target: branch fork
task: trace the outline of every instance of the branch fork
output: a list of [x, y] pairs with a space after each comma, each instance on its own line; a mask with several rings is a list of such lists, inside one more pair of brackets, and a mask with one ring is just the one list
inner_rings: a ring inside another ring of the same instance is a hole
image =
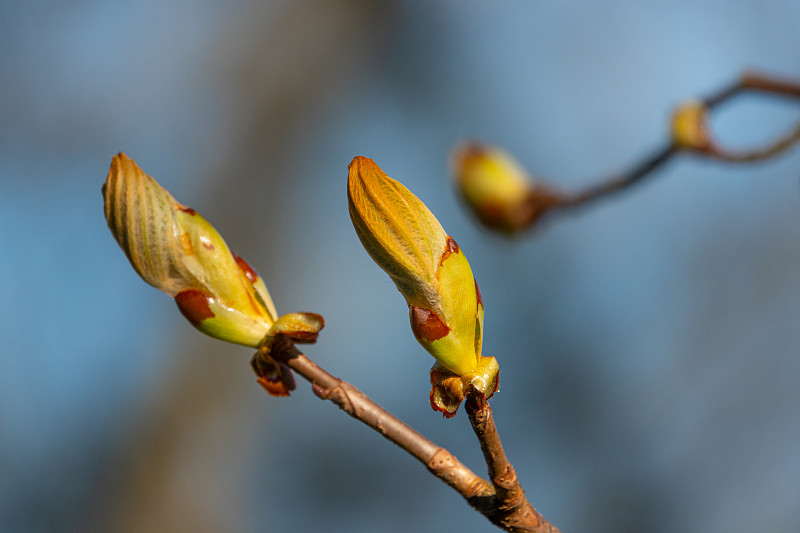
[[432, 474], [454, 489], [474, 508], [497, 526], [509, 532], [544, 533], [559, 533], [557, 529], [532, 507], [519, 483], [516, 473], [505, 455], [489, 404], [477, 395], [467, 394], [465, 408], [484, 455], [490, 479], [487, 480], [476, 474], [445, 448], [437, 445], [383, 408], [351, 384], [326, 372], [296, 348], [292, 339], [279, 334], [272, 342], [269, 353], [259, 349], [250, 363], [260, 380], [259, 369], [263, 365], [259, 358], [267, 356], [281, 366], [285, 365], [311, 383], [315, 395], [336, 405], [350, 416], [370, 427], [421, 462]]

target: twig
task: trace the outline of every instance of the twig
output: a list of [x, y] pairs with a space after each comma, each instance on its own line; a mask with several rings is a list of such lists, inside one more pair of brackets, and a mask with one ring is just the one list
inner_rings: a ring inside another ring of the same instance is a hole
[[[516, 475], [504, 455], [487, 405], [481, 419], [486, 421], [480, 426], [473, 425], [481, 443], [490, 473], [491, 483], [476, 474], [461, 462], [448, 450], [434, 443], [377, 404], [354, 386], [328, 373], [299, 351], [290, 339], [281, 336], [272, 347], [270, 356], [277, 361], [287, 365], [312, 384], [312, 390], [319, 398], [330, 401], [352, 417], [370, 427], [420, 461], [434, 475], [460, 493], [472, 507], [485, 516], [493, 523], [509, 532], [544, 533], [558, 533], [558, 530], [533, 509], [519, 486]], [[506, 484], [507, 478], [497, 471], [496, 462], [487, 456], [487, 449], [496, 454], [499, 448], [504, 463], [513, 475], [513, 486]]]
[[746, 151], [735, 151], [724, 149], [718, 146], [714, 146], [708, 151], [707, 155], [722, 161], [738, 163], [737, 162], [745, 163], [761, 161], [775, 156], [788, 149], [800, 140], [800, 123], [791, 132], [773, 141], [769, 145]]
[[741, 92], [747, 91], [762, 92], [775, 95], [796, 98], [800, 98], [800, 85], [795, 81], [781, 78], [753, 71], [745, 71], [736, 81], [729, 86], [720, 90], [715, 93], [704, 98], [703, 101], [707, 108], [712, 109], [730, 99]]
[[[521, 227], [531, 227], [544, 215], [556, 211], [564, 212], [570, 209], [588, 204], [641, 182], [667, 163], [676, 155], [684, 151], [671, 142], [667, 144], [625, 172], [614, 175], [584, 189], [573, 193], [559, 192], [547, 187], [542, 187], [533, 193], [524, 212]], [[800, 83], [754, 72], [745, 72], [735, 82], [703, 99], [702, 102], [709, 111], [743, 92], [752, 91], [793, 98], [800, 98]], [[771, 142], [765, 146], [745, 151], [733, 151], [725, 149], [714, 143], [709, 150], [691, 152], [727, 162], [754, 162], [772, 157], [784, 151], [800, 141], [800, 123], [790, 133]]]
[[[740, 93], [750, 91], [792, 98], [800, 98], [800, 83], [793, 81], [754, 72], [744, 72], [734, 84], [705, 98], [703, 102], [707, 109], [711, 110]], [[800, 123], [794, 129], [787, 134], [778, 138], [765, 146], [745, 151], [735, 151], [724, 149], [716, 145], [705, 154], [711, 157], [728, 162], [755, 162], [774, 157], [789, 148], [800, 140]]]
[[[573, 194], [566, 195], [562, 201], [552, 207], [556, 209], [570, 208], [587, 203], [614, 192], [622, 190], [640, 181], [668, 162], [682, 150], [669, 143], [625, 173], [613, 176], [598, 184]], [[745, 91], [754, 91], [797, 98], [800, 98], [800, 84], [754, 72], [745, 72], [739, 79], [729, 86], [703, 99], [703, 103], [709, 111]], [[800, 124], [793, 131], [764, 147], [741, 153], [731, 152], [717, 148], [706, 155], [730, 162], [751, 162], [771, 157], [788, 148], [800, 139]]]
[[593, 201], [610, 194], [627, 188], [638, 182], [669, 161], [672, 157], [678, 153], [678, 149], [670, 143], [656, 152], [625, 173], [613, 176], [598, 184], [590, 186], [579, 192], [565, 195], [561, 201], [551, 208], [556, 209], [564, 209], [576, 207]]

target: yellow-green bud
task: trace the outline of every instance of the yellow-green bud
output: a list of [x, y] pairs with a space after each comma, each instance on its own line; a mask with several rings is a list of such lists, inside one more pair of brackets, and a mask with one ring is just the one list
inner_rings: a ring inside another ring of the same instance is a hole
[[[369, 158], [356, 156], [349, 166], [348, 197], [350, 216], [357, 234], [370, 256], [392, 279], [409, 306], [412, 331], [419, 342], [447, 372], [459, 377], [471, 375], [482, 367], [482, 362], [495, 359], [481, 357], [484, 312], [483, 303], [468, 262], [453, 238], [447, 235], [438, 221], [423, 203], [403, 185], [389, 177]], [[475, 383], [486, 383], [481, 393], [489, 397], [495, 391], [497, 367], [495, 362], [493, 375], [479, 378]]]
[[194, 210], [179, 203], [151, 177], [144, 173], [133, 160], [121, 153], [112, 159], [111, 167], [103, 189], [106, 217], [110, 230], [138, 274], [148, 283], [173, 297], [183, 315], [201, 332], [222, 340], [257, 348], [269, 335], [298, 333], [300, 340], [310, 341], [323, 326], [322, 318], [314, 314], [289, 315], [279, 318], [263, 280], [244, 260], [232, 253], [218, 232]]

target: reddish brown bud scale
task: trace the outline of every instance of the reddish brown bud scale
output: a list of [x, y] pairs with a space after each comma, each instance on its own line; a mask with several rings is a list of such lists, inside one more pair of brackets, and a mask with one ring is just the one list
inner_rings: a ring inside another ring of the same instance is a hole
[[257, 381], [271, 396], [278, 397], [286, 397], [290, 396], [290, 392], [295, 389], [296, 385], [293, 375], [286, 373], [281, 374], [259, 377]]
[[481, 293], [477, 284], [477, 282], [475, 282], [475, 287], [477, 300], [478, 304], [482, 307], [485, 307], [484, 304]]
[[447, 242], [445, 250], [442, 255], [440, 259], [439, 264], [440, 265], [452, 254], [456, 253], [460, 253], [460, 249], [457, 243], [452, 237], [448, 236], [447, 238]]
[[457, 378], [453, 380], [453, 376], [440, 370], [432, 369], [430, 373], [430, 381], [432, 386], [429, 397], [431, 406], [434, 411], [441, 412], [444, 418], [452, 418], [456, 414], [461, 403], [464, 399], [463, 389]]
[[458, 408], [457, 406], [454, 411], [450, 411], [445, 405], [455, 404], [460, 405], [460, 401], [454, 401], [451, 397], [444, 401], [442, 393], [441, 395], [434, 386], [430, 393], [430, 404], [433, 410], [437, 412], [441, 412], [444, 418], [453, 418], [457, 412]]
[[234, 253], [233, 256], [240, 270], [244, 273], [248, 280], [252, 283], [256, 282], [258, 275], [252, 267], [243, 259], [239, 256]]
[[289, 396], [291, 391], [296, 388], [296, 383], [292, 369], [282, 362], [277, 362], [271, 356], [259, 351], [251, 361], [251, 366], [257, 376], [257, 381], [271, 396], [282, 397]]
[[197, 214], [195, 210], [190, 207], [183, 206], [183, 207], [178, 208], [182, 211], [188, 214], [193, 216]]
[[213, 318], [215, 316], [209, 306], [209, 300], [211, 296], [199, 290], [193, 289], [188, 289], [178, 293], [175, 297], [175, 300], [181, 313], [195, 326], [207, 319]]
[[450, 332], [450, 328], [443, 322], [437, 314], [429, 310], [413, 306], [410, 309], [412, 330], [417, 337], [431, 343], [444, 337]]
[[272, 379], [265, 377], [257, 378], [257, 382], [272, 396], [277, 397], [286, 397], [290, 395], [290, 393], [284, 389], [282, 382], [278, 381], [273, 381]]
[[283, 332], [283, 334], [289, 337], [298, 342], [311, 343], [315, 343], [318, 337], [318, 333], [316, 332], [296, 331], [298, 332]]

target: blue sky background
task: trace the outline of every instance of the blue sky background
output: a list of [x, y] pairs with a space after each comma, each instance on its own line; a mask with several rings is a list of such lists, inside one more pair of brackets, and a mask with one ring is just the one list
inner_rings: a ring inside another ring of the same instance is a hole
[[[733, 166], [680, 156], [645, 184], [516, 240], [501, 239], [478, 228], [452, 191], [447, 155], [458, 142], [469, 137], [504, 146], [533, 173], [571, 190], [627, 166], [661, 144], [671, 108], [684, 98], [705, 95], [732, 81], [745, 67], [800, 78], [800, 3], [787, 1], [563, 2], [279, 2], [163, 1], [5, 2], [0, 8], [0, 275], [5, 281], [0, 320], [0, 531], [62, 531], [487, 531], [491, 526], [420, 465], [311, 394], [304, 382], [290, 399], [271, 399], [256, 385], [248, 365], [250, 351], [196, 334], [167, 298], [138, 279], [106, 229], [99, 190], [113, 154], [123, 150], [183, 202], [202, 212], [264, 277], [280, 312], [311, 309], [324, 315], [328, 325], [308, 356], [355, 385], [482, 473], [481, 455], [464, 415], [445, 422], [428, 408], [427, 370], [432, 361], [412, 338], [402, 297], [361, 248], [346, 213], [346, 166], [355, 154], [370, 156], [424, 200], [469, 257], [486, 303], [484, 350], [500, 360], [502, 389], [492, 402], [506, 448], [533, 504], [564, 531], [798, 531], [800, 402], [800, 148], [765, 164]], [[763, 142], [791, 127], [800, 115], [799, 103], [744, 95], [714, 114], [713, 125], [723, 142], [741, 147]]]

